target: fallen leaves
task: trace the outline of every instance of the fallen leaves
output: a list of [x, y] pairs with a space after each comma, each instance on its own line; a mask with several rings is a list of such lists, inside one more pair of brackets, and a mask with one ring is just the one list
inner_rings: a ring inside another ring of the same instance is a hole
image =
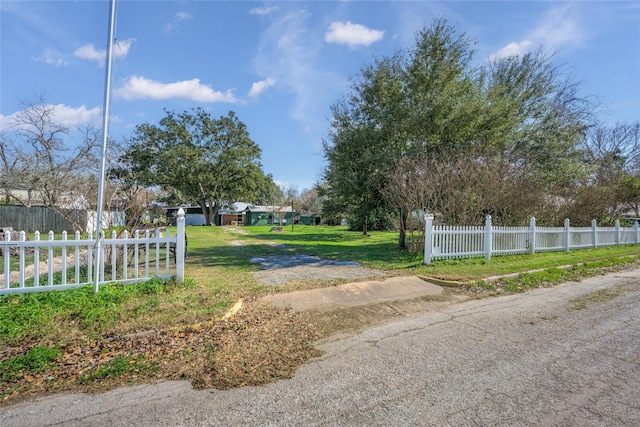
[[[96, 338], [83, 337], [71, 339], [63, 344], [61, 354], [45, 371], [37, 373], [25, 372], [12, 376], [10, 381], [0, 382], [0, 401], [6, 401], [37, 392], [76, 389], [91, 391], [104, 391], [120, 385], [170, 379], [190, 379], [196, 388], [214, 388], [225, 389], [247, 385], [258, 385], [293, 376], [296, 369], [310, 358], [322, 354], [312, 346], [319, 335], [305, 314], [274, 307], [253, 299], [237, 302], [225, 318], [197, 324], [137, 331], [121, 335], [109, 334]], [[5, 360], [28, 352], [35, 344], [22, 348], [0, 348], [0, 360]]]

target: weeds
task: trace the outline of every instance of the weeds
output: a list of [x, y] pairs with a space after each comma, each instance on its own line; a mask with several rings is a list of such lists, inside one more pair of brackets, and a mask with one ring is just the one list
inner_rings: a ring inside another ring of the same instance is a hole
[[602, 289], [589, 294], [577, 299], [571, 301], [571, 309], [576, 310], [580, 310], [585, 309], [595, 304], [608, 302], [614, 299], [629, 290], [623, 287], [619, 286], [612, 289]]
[[144, 355], [135, 356], [119, 354], [111, 360], [100, 366], [91, 373], [83, 376], [80, 383], [86, 384], [108, 378], [112, 378], [116, 379], [126, 374], [146, 374], [156, 372], [159, 368], [159, 363], [148, 361]]
[[57, 346], [53, 347], [36, 346], [23, 355], [10, 358], [0, 363], [0, 381], [5, 382], [11, 382], [16, 378], [23, 376], [26, 373], [37, 373], [42, 372], [51, 366], [62, 353], [61, 349]]
[[480, 288], [488, 290], [495, 290], [496, 288], [494, 284], [487, 282], [483, 280], [480, 280], [472, 282], [470, 286], [473, 288]]
[[496, 287], [508, 292], [524, 292], [530, 289], [542, 287], [552, 286], [571, 281], [577, 281], [584, 277], [590, 277], [599, 274], [604, 274], [627, 264], [633, 263], [638, 261], [638, 256], [625, 256], [573, 265], [567, 268], [549, 268], [541, 271], [522, 273], [515, 278], [505, 278], [501, 279], [497, 282]]

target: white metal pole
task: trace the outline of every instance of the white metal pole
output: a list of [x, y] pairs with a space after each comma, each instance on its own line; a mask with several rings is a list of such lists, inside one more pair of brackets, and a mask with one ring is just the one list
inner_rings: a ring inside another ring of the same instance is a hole
[[102, 252], [101, 248], [102, 244], [102, 217], [104, 200], [104, 187], [106, 163], [107, 147], [109, 126], [111, 87], [111, 77], [113, 54], [113, 45], [115, 30], [115, 20], [116, 0], [110, 0], [108, 36], [105, 69], [105, 84], [102, 129], [102, 152], [100, 170], [100, 177], [98, 191], [96, 222], [96, 249], [95, 270], [94, 293], [98, 293], [100, 277], [99, 270], [101, 263]]

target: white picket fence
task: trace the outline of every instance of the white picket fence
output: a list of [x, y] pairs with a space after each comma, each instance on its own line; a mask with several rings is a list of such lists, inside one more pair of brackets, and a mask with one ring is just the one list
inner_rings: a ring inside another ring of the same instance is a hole
[[[48, 240], [41, 240], [39, 231], [35, 233], [34, 240], [26, 240], [26, 235], [23, 230], [18, 241], [11, 241], [9, 233], [5, 233], [5, 240], [0, 242], [4, 268], [0, 280], [0, 295], [70, 289], [92, 284], [96, 293], [101, 284], [114, 283], [134, 283], [148, 280], [155, 277], [166, 280], [174, 277], [179, 282], [184, 281], [184, 258], [186, 253], [185, 226], [184, 212], [181, 208], [178, 214], [176, 235], [171, 235], [169, 230], [151, 232], [147, 230], [142, 234], [137, 231], [131, 236], [125, 231], [120, 238], [112, 231], [110, 238], [95, 239], [90, 232], [85, 240], [81, 238], [80, 232], [76, 232], [73, 239], [69, 240], [66, 232], [62, 232], [62, 239], [56, 240], [53, 232], [48, 233]], [[54, 257], [54, 252], [62, 253]], [[74, 277], [69, 281], [68, 276]], [[12, 269], [12, 256], [14, 260]]]
[[430, 264], [432, 260], [483, 256], [488, 260], [493, 255], [500, 255], [572, 250], [608, 246], [640, 243], [640, 230], [637, 222], [631, 227], [621, 227], [617, 220], [614, 227], [598, 227], [594, 219], [591, 227], [570, 227], [569, 218], [565, 220], [564, 227], [537, 227], [535, 218], [531, 218], [529, 227], [493, 227], [491, 216], [487, 216], [484, 226], [455, 226], [433, 225], [433, 215], [426, 215], [424, 259], [424, 264]]

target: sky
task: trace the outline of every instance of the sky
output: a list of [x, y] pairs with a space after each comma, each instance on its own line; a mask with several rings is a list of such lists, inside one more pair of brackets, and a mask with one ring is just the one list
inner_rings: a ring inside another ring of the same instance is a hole
[[[320, 181], [325, 163], [321, 147], [329, 132], [330, 106], [350, 91], [351, 80], [363, 67], [398, 50], [414, 47], [416, 33], [441, 17], [477, 42], [475, 60], [480, 66], [492, 58], [525, 53], [541, 48], [555, 55], [555, 62], [564, 65], [568, 77], [580, 82], [580, 94], [598, 101], [601, 121], [606, 124], [640, 121], [640, 1], [582, 1], [578, 2], [536, 1], [282, 1], [278, 2], [118, 0], [117, 9], [112, 88], [110, 138], [120, 142], [131, 135], [136, 126], [145, 123], [157, 124], [170, 111], [178, 113], [200, 106], [215, 119], [233, 110], [262, 150], [261, 161], [265, 173], [272, 175], [276, 183], [302, 191]], [[41, 96], [55, 108], [57, 122], [69, 126], [92, 124], [101, 127], [105, 87], [105, 63], [108, 34], [109, 1], [105, 0], [47, 1], [0, 1], [0, 130], [29, 102], [38, 102]]]

